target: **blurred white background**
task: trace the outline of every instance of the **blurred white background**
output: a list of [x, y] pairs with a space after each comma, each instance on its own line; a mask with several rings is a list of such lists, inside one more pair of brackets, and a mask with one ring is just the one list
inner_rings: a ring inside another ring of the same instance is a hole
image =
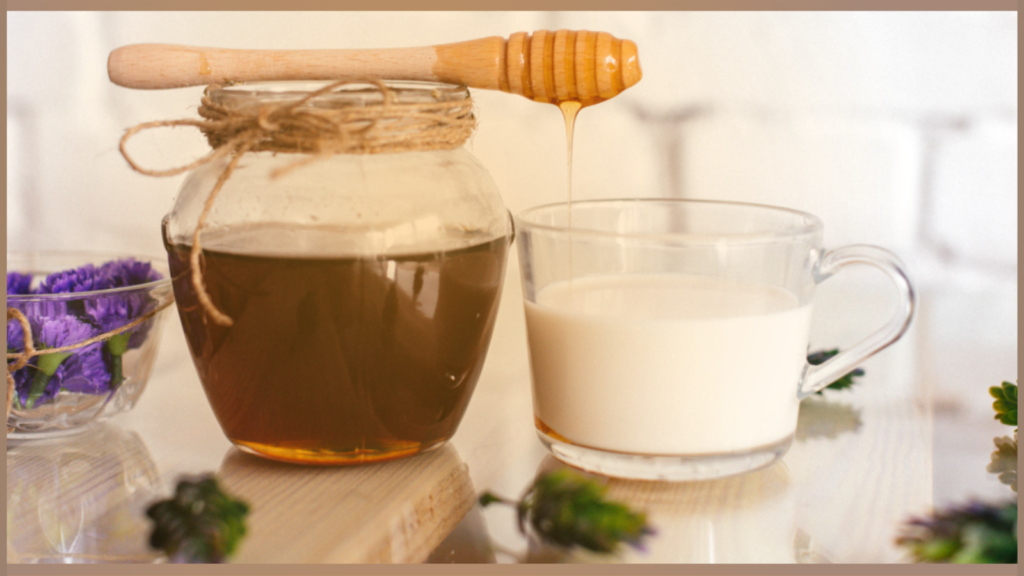
[[[603, 30], [638, 43], [645, 78], [621, 97], [583, 112], [577, 130], [576, 193], [579, 198], [658, 195], [742, 200], [781, 205], [814, 212], [825, 220], [827, 246], [864, 241], [897, 251], [921, 276], [948, 279], [951, 274], [1012, 281], [1017, 273], [1017, 21], [1015, 13], [580, 13], [569, 12], [465, 13], [266, 13], [46, 13], [9, 13], [8, 25], [8, 244], [11, 249], [75, 247], [161, 251], [158, 223], [171, 204], [181, 178], [156, 179], [133, 174], [116, 149], [125, 128], [149, 120], [194, 117], [201, 88], [138, 92], [112, 85], [105, 74], [106, 57], [112, 49], [128, 43], [159, 42], [242, 48], [358, 48], [427, 45], [546, 28]], [[503, 93], [474, 91], [480, 128], [469, 146], [494, 176], [511, 210], [564, 198], [564, 132], [557, 109]], [[204, 153], [204, 139], [180, 129], [138, 138], [135, 145], [150, 163], [168, 166]]]
[[[161, 253], [159, 222], [171, 206], [182, 177], [157, 179], [134, 174], [116, 151], [124, 129], [143, 121], [195, 117], [201, 88], [145, 92], [116, 87], [107, 80], [106, 57], [113, 48], [130, 43], [153, 42], [240, 48], [362, 48], [430, 45], [538, 29], [599, 29], [638, 43], [644, 79], [621, 96], [583, 112], [576, 128], [575, 198], [662, 196], [742, 200], [792, 207], [818, 214], [825, 222], [827, 248], [854, 242], [886, 246], [905, 260], [922, 297], [915, 328], [923, 336], [897, 345], [942, 404], [943, 390], [986, 387], [1017, 376], [1017, 13], [738, 13], [580, 13], [576, 12], [388, 13], [45, 12], [7, 14], [7, 237], [9, 249], [83, 248]], [[557, 108], [498, 92], [474, 91], [479, 127], [468, 147], [492, 173], [511, 211], [565, 198], [565, 131]], [[181, 129], [138, 138], [136, 148], [149, 165], [169, 167], [204, 154], [205, 141]], [[516, 358], [525, 358], [517, 262], [512, 261], [494, 346], [518, 347]], [[950, 401], [950, 410], [967, 410], [978, 423], [992, 419], [983, 391], [967, 406]], [[953, 442], [958, 434], [951, 428], [935, 437]]]

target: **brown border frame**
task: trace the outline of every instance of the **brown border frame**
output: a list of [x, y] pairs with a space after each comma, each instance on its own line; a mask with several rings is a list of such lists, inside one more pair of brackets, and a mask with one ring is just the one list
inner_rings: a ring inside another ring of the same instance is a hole
[[[416, 10], [582, 10], [729, 10], [902, 11], [1018, 11], [1016, 0], [679, 0], [590, 0], [586, 2], [563, 0], [520, 0], [516, 2], [488, 3], [485, 8], [479, 0], [435, 0], [426, 5], [415, 0], [349, 0], [341, 3], [324, 0], [292, 0], [286, 3], [272, 0], [250, 0], [246, 2], [223, 0], [77, 0], [7, 0], [7, 11], [102, 10], [146, 11], [275, 10], [305, 11], [320, 10], [368, 10], [383, 11]], [[842, 576], [868, 574], [874, 575], [1001, 576], [1019, 573], [1016, 565], [891, 565], [869, 564], [834, 565], [463, 565], [224, 565], [31, 565], [7, 564], [6, 573], [15, 576], [42, 576], [57, 574], [128, 576], [138, 574], [161, 575], [276, 575], [291, 574], [442, 575], [492, 574], [497, 575], [565, 575], [676, 574], [718, 576], [750, 574], [809, 576], [823, 574]]]

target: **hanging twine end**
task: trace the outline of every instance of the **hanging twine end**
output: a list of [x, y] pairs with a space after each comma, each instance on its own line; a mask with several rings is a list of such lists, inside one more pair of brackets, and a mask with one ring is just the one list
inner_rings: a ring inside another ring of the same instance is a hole
[[[204, 313], [203, 322], [209, 319], [219, 326], [230, 327], [234, 322], [229, 316], [217, 308], [206, 289], [200, 259], [202, 250], [200, 236], [211, 213], [214, 201], [243, 156], [249, 152], [299, 153], [309, 155], [271, 173], [271, 178], [279, 178], [298, 168], [335, 154], [449, 150], [461, 146], [469, 137], [476, 125], [470, 100], [401, 103], [397, 93], [381, 80], [370, 79], [363, 81], [340, 81], [329, 84], [297, 100], [253, 110], [233, 107], [214, 101], [215, 84], [206, 88], [199, 111], [202, 120], [186, 119], [143, 123], [126, 131], [119, 145], [119, 150], [134, 171], [151, 176], [168, 176], [182, 173], [230, 155], [230, 160], [208, 195], [196, 225], [190, 258], [191, 282]], [[213, 150], [190, 164], [166, 170], [150, 170], [139, 165], [127, 154], [126, 143], [140, 132], [151, 128], [193, 126], [204, 133]], [[320, 108], [308, 105], [313, 100], [347, 84], [373, 84], [382, 94], [381, 103], [337, 108]]]
[[234, 323], [232, 319], [211, 305], [206, 311], [211, 317], [216, 324], [225, 327], [231, 327]]

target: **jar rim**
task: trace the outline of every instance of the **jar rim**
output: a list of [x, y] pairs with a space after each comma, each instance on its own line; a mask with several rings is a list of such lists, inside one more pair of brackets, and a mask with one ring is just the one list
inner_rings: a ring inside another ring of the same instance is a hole
[[[306, 97], [310, 93], [330, 85], [335, 81], [272, 81], [244, 83], [216, 87], [209, 90], [208, 96], [218, 104], [230, 107], [242, 107], [255, 104], [280, 104]], [[455, 102], [470, 99], [470, 93], [466, 86], [432, 82], [401, 80], [390, 80], [382, 82], [393, 94], [395, 104], [425, 104], [437, 102]], [[383, 102], [384, 94], [373, 82], [355, 81], [341, 86], [308, 101], [309, 106], [320, 108], [339, 108], [378, 105]]]

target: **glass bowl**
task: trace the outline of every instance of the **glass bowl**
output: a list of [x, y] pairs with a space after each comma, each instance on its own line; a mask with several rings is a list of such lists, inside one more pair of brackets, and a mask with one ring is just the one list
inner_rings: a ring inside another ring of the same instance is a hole
[[[17, 310], [29, 321], [36, 350], [64, 348], [97, 338], [95, 342], [69, 350], [34, 356], [27, 365], [11, 373], [16, 386], [7, 420], [9, 439], [48, 437], [75, 432], [89, 423], [132, 408], [142, 394], [154, 363], [160, 335], [160, 326], [174, 297], [167, 265], [163, 259], [119, 254], [61, 252], [7, 253], [7, 271], [30, 275], [32, 291], [38, 290], [50, 274], [73, 270], [76, 274], [64, 284], [77, 286], [78, 292], [35, 294], [19, 294], [9, 275], [7, 295], [8, 319], [7, 326], [8, 366], [19, 359], [10, 355], [24, 351], [22, 327], [19, 321], [11, 318], [11, 309]], [[101, 269], [117, 281], [105, 281], [96, 285], [123, 284], [118, 287], [92, 290], [89, 277]], [[129, 329], [117, 332], [129, 324], [135, 324]], [[119, 263], [104, 268], [110, 261]], [[51, 286], [61, 280], [51, 279]]]

